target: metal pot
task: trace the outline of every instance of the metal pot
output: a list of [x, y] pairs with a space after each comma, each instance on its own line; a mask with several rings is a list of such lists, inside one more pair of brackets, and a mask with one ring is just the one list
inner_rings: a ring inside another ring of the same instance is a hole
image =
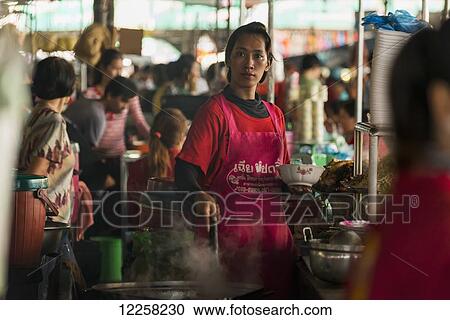
[[221, 288], [211, 288], [197, 282], [187, 281], [163, 281], [159, 282], [139, 282], [117, 283], [108, 283], [95, 285], [88, 292], [88, 298], [93, 299], [144, 299], [167, 300], [174, 300], [182, 299], [186, 300], [195, 299], [255, 299], [264, 295], [263, 288], [257, 285], [238, 283], [228, 283]]
[[155, 177], [151, 177], [148, 179], [147, 186], [147, 191], [172, 191], [176, 190], [176, 187], [174, 179], [168, 178]]
[[[341, 284], [347, 282], [350, 266], [360, 259], [365, 248], [363, 245], [343, 244], [333, 244], [328, 242], [329, 239], [313, 239], [312, 233], [310, 228], [304, 228], [303, 232], [305, 240], [309, 246], [310, 265], [312, 273], [317, 277], [322, 280]], [[308, 240], [308, 232], [310, 237]]]
[[349, 272], [351, 265], [361, 258], [364, 246], [360, 245], [341, 245], [325, 243], [319, 239], [314, 239], [309, 242], [311, 247], [310, 250], [310, 266], [314, 275], [323, 280], [336, 283], [344, 283], [347, 281]]
[[360, 236], [360, 238], [364, 240], [366, 238], [369, 231], [372, 225], [367, 221], [364, 221], [360, 220], [358, 221], [342, 221], [338, 224], [339, 229], [347, 231], [352, 231], [356, 233]]

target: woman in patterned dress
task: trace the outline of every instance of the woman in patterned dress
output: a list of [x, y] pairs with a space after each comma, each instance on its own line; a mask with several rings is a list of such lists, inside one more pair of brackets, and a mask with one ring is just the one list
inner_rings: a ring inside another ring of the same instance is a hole
[[57, 207], [59, 212], [58, 216], [50, 218], [55, 222], [67, 223], [70, 217], [71, 203], [71, 185], [75, 160], [66, 129], [66, 123], [61, 113], [65, 108], [74, 89], [75, 75], [72, 65], [64, 59], [54, 57], [50, 57], [38, 62], [33, 79], [33, 93], [40, 99], [32, 111], [25, 127], [19, 158], [19, 170], [30, 174], [48, 177], [48, 195]]
[[[72, 204], [72, 179], [75, 161], [66, 127], [66, 122], [61, 114], [64, 110], [74, 89], [75, 77], [74, 70], [71, 64], [62, 58], [50, 57], [39, 62], [34, 72], [32, 90], [38, 101], [28, 118], [25, 128], [19, 156], [19, 170], [29, 174], [48, 177], [48, 197], [56, 205], [59, 215], [47, 218], [46, 226], [59, 226], [70, 223]], [[68, 239], [68, 233], [65, 229], [60, 240], [57, 245], [57, 259], [49, 255], [44, 256], [41, 265], [42, 281], [38, 284], [37, 294], [39, 299], [71, 299], [73, 277], [71, 275], [71, 269], [76, 270], [76, 265]]]

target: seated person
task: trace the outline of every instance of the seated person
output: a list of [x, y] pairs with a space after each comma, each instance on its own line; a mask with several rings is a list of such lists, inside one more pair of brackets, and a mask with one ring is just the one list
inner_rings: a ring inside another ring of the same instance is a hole
[[[120, 114], [111, 114], [107, 119], [104, 136], [98, 145], [103, 149], [105, 154], [109, 157], [120, 157], [126, 150], [126, 146], [124, 136], [121, 130], [117, 130], [118, 127], [125, 127], [129, 114], [140, 136], [147, 137], [150, 130], [147, 122], [141, 108], [139, 99], [136, 94], [129, 102], [128, 108], [124, 109]], [[100, 60], [96, 66], [95, 73], [94, 85], [88, 88], [83, 94], [86, 98], [93, 99], [100, 99], [104, 94], [106, 87], [111, 80], [117, 76], [121, 75], [123, 66], [123, 57], [121, 53], [115, 49], [107, 49], [102, 52]]]
[[[144, 205], [139, 215], [136, 211], [136, 206], [132, 203], [148, 204], [141, 198], [141, 192], [146, 191], [149, 178], [156, 177], [166, 179], [173, 181], [174, 176], [175, 158], [181, 150], [183, 144], [185, 140], [188, 126], [188, 121], [181, 111], [178, 109], [167, 108], [158, 113], [153, 124], [149, 141], [149, 154], [138, 160], [128, 164], [127, 196], [129, 201], [128, 212], [129, 217], [127, 221], [128, 226], [135, 226], [145, 221], [149, 222], [152, 215]], [[151, 195], [152, 200], [163, 201], [172, 199], [173, 195], [171, 191], [167, 194]], [[154, 191], [151, 186], [148, 191]]]
[[220, 63], [215, 63], [209, 66], [206, 73], [206, 79], [209, 89], [209, 94], [214, 95], [220, 93], [224, 89], [228, 82], [226, 72], [228, 71], [224, 62], [218, 62]]
[[[356, 104], [354, 100], [350, 100], [348, 101], [340, 102], [337, 107], [338, 113], [338, 127], [345, 139], [346, 143], [354, 148], [354, 131], [356, 123]], [[378, 145], [378, 157], [382, 158], [387, 155], [389, 151], [387, 147], [383, 138], [380, 138]], [[369, 134], [363, 134], [363, 159], [368, 161], [369, 153], [368, 154], [369, 147]], [[362, 119], [363, 123], [368, 121], [368, 112], [363, 110]]]
[[[99, 145], [104, 133], [107, 122], [107, 114], [120, 114], [128, 107], [129, 101], [135, 97], [136, 88], [132, 80], [118, 76], [107, 84], [104, 94], [100, 100], [93, 100], [82, 97], [76, 101], [66, 110], [64, 114], [77, 129], [84, 141], [90, 146], [91, 150], [81, 150], [81, 153], [88, 153], [94, 151], [102, 158], [103, 153]], [[108, 160], [104, 160], [96, 163], [93, 168], [81, 168], [83, 179], [87, 179], [88, 185], [95, 190], [102, 188], [106, 178], [105, 174], [111, 174], [106, 171]], [[98, 178], [94, 184], [93, 178], [88, 172], [94, 174], [92, 175]], [[104, 169], [99, 171], [91, 171], [100, 169]]]
[[167, 108], [158, 113], [154, 120], [149, 139], [149, 154], [141, 159], [129, 165], [128, 191], [142, 191], [146, 190], [147, 182], [150, 177], [168, 178], [173, 180], [174, 174], [175, 158], [181, 150], [186, 137], [188, 125], [188, 121], [179, 109]]

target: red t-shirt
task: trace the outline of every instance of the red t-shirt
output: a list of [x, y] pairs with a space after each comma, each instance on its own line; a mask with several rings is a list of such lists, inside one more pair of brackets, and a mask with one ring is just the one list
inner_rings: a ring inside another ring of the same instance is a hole
[[[149, 172], [149, 165], [147, 156], [136, 161], [127, 164], [128, 172], [128, 178], [127, 187], [128, 191], [143, 191], [147, 190], [147, 182], [150, 177]], [[169, 149], [170, 161], [170, 165], [168, 169], [167, 178], [174, 178], [175, 158], [178, 155], [179, 151], [178, 149]]]
[[[181, 160], [188, 162], [199, 167], [205, 175], [205, 181], [200, 181], [200, 185], [209, 186], [221, 167], [225, 157], [229, 138], [228, 124], [221, 108], [218, 103], [218, 99], [212, 96], [201, 108], [198, 112], [189, 131], [186, 141], [181, 152], [178, 156]], [[236, 123], [237, 129], [241, 132], [274, 132], [275, 128], [270, 117], [262, 119], [253, 117], [248, 115], [237, 106], [225, 98], [231, 108]], [[283, 163], [289, 163], [289, 157], [286, 144], [284, 116], [282, 112], [277, 106], [273, 105], [276, 115], [276, 120], [282, 129], [283, 134], [282, 138], [284, 145]]]

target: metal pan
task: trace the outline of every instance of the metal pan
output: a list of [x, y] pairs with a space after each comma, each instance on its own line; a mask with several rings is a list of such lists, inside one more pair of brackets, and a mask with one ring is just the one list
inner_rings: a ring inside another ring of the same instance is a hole
[[264, 296], [264, 292], [262, 287], [258, 285], [238, 283], [227, 283], [221, 288], [214, 287], [214, 288], [207, 287], [197, 282], [187, 281], [162, 281], [160, 282], [139, 282], [117, 283], [108, 283], [95, 285], [89, 290], [87, 298], [94, 299], [139, 299], [162, 300], [170, 300], [221, 299], [257, 299]]

